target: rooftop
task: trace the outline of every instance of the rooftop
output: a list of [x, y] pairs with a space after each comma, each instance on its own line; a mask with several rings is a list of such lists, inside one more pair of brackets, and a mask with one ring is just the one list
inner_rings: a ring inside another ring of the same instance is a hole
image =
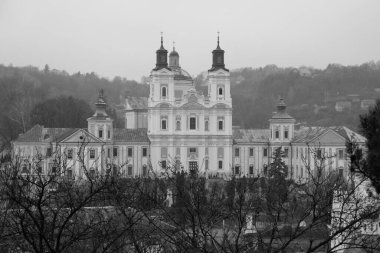
[[[14, 142], [37, 142], [46, 143], [55, 142], [59, 142], [63, 140], [75, 132], [79, 130], [79, 128], [46, 128], [40, 125], [36, 125], [25, 133], [20, 135]], [[147, 129], [124, 129], [114, 128], [114, 134], [113, 138], [115, 142], [131, 142], [129, 143], [144, 142], [149, 143], [149, 139], [147, 135]], [[87, 129], [83, 129], [86, 131], [87, 133]]]

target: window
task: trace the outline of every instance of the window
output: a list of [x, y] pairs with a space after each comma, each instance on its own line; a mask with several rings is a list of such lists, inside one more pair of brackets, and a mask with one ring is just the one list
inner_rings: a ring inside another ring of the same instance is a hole
[[251, 148], [250, 147], [249, 152], [250, 157], [253, 157], [254, 155], [254, 150], [255, 149]]
[[166, 147], [162, 147], [161, 150], [161, 158], [167, 158], [167, 148]]
[[98, 132], [98, 136], [99, 138], [103, 138], [103, 130], [99, 130]]
[[148, 172], [147, 167], [147, 165], [143, 165], [142, 172], [143, 176], [147, 176]]
[[289, 138], [289, 131], [287, 127], [284, 131], [284, 138], [287, 139]]
[[221, 96], [223, 95], [223, 89], [224, 88], [220, 87], [218, 89], [218, 95]]
[[240, 149], [239, 148], [235, 148], [235, 157], [239, 157], [240, 153]]
[[142, 156], [145, 157], [147, 156], [147, 149], [148, 148], [144, 147], [142, 149]]
[[161, 167], [162, 169], [166, 169], [166, 160], [162, 160], [161, 163]]
[[107, 138], [110, 139], [111, 137], [111, 131], [109, 129], [107, 132]]
[[189, 154], [192, 155], [197, 154], [197, 149], [193, 147], [191, 148], [189, 148]]
[[23, 164], [22, 169], [22, 173], [26, 174], [29, 173], [28, 164]]
[[167, 96], [167, 87], [166, 86], [162, 86], [161, 91], [161, 96], [162, 98], [166, 98]]
[[107, 157], [110, 158], [111, 150], [109, 147], [107, 150]]
[[286, 159], [289, 155], [289, 149], [288, 148], [284, 148], [284, 156]]
[[42, 167], [40, 166], [37, 167], [37, 172], [38, 174], [42, 174]]
[[180, 120], [177, 120], [176, 123], [176, 129], [177, 131], [181, 130], [181, 124]]
[[180, 157], [181, 155], [181, 149], [182, 148], [178, 147], [176, 149], [176, 156]]
[[343, 160], [344, 158], [344, 150], [343, 149], [339, 149], [338, 152], [338, 158], [339, 160]]
[[209, 131], [209, 122], [208, 118], [206, 119], [205, 120], [205, 131]]
[[181, 168], [181, 163], [179, 159], [176, 159], [175, 162], [175, 170], [179, 171]]
[[275, 138], [278, 139], [280, 138], [280, 132], [278, 128], [276, 128], [275, 131]]
[[132, 165], [129, 165], [127, 169], [127, 174], [128, 176], [132, 176], [133, 172], [133, 168]]
[[190, 130], [195, 130], [196, 128], [196, 117], [190, 117]]
[[73, 157], [73, 149], [68, 149], [67, 153], [67, 157], [68, 159], [72, 159]]
[[224, 121], [222, 119], [218, 119], [218, 130], [223, 130], [224, 128], [224, 123], [223, 125]]
[[223, 162], [224, 161], [220, 160], [218, 162], [218, 167], [219, 169], [223, 169]]
[[196, 171], [198, 168], [198, 163], [195, 161], [190, 161], [189, 164], [189, 170], [192, 171]]
[[95, 159], [95, 149], [90, 149], [90, 159]]
[[267, 176], [268, 171], [268, 167], [265, 163], [264, 165], [264, 170], [263, 171], [265, 176]]
[[205, 161], [205, 170], [208, 170], [209, 168], [209, 161], [207, 158]]
[[263, 156], [266, 157], [268, 156], [268, 148], [263, 148]]
[[224, 148], [222, 147], [218, 147], [217, 153], [218, 157], [219, 158], [223, 158], [224, 156]]
[[117, 165], [113, 164], [112, 169], [113, 167], [113, 175], [115, 176], [119, 174], [119, 170]]
[[302, 166], [300, 167], [301, 177], [302, 179], [303, 177], [303, 176], [304, 172], [303, 174], [304, 170]]
[[317, 159], [321, 159], [322, 157], [322, 150], [321, 149], [317, 149]]
[[95, 178], [95, 169], [94, 168], [90, 168], [89, 175], [90, 178], [93, 179]]
[[71, 169], [67, 169], [69, 170], [66, 170], [66, 177], [70, 179], [73, 178], [73, 173]]
[[296, 151], [296, 156], [297, 160], [299, 156], [298, 150], [299, 151], [297, 146]]
[[56, 174], [57, 172], [57, 167], [55, 163], [49, 163], [49, 169], [51, 174]]
[[234, 174], [236, 175], [240, 175], [240, 166], [238, 165], [236, 165], [234, 170]]
[[341, 176], [342, 178], [343, 174], [343, 169], [341, 167], [339, 170], [339, 176]]
[[130, 146], [128, 149], [128, 157], [132, 157], [133, 151], [133, 150]]
[[249, 167], [249, 174], [252, 175], [254, 174], [254, 167], [255, 166], [251, 165]]
[[118, 149], [119, 148], [115, 147], [113, 149], [113, 157], [117, 157], [118, 155]]
[[165, 117], [166, 118], [161, 118], [161, 130], [167, 130], [167, 118]]
[[52, 148], [50, 147], [49, 146], [46, 150], [46, 157], [51, 157], [52, 155]]

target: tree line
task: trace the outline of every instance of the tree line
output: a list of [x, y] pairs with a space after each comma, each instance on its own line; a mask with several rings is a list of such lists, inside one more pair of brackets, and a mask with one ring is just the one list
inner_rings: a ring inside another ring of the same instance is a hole
[[[233, 177], [229, 180], [217, 179], [207, 179], [195, 169], [191, 171], [181, 171], [174, 162], [169, 163], [166, 170], [158, 176], [152, 167], [147, 177], [121, 178], [122, 168], [112, 169], [107, 165], [96, 172], [82, 165], [84, 177], [73, 179], [64, 151], [54, 153], [54, 170], [44, 173], [39, 168], [43, 158], [42, 153], [26, 161], [21, 157], [17, 157], [0, 171], [0, 196], [1, 200], [0, 227], [0, 247], [7, 252], [25, 251], [30, 252], [227, 252], [335, 252], [343, 248], [375, 250], [380, 246], [372, 229], [363, 235], [361, 231], [364, 226], [379, 215], [380, 205], [363, 205], [363, 196], [357, 194], [357, 188], [365, 184], [365, 180], [351, 178], [343, 179], [336, 172], [326, 173], [325, 163], [330, 157], [320, 156], [320, 165], [313, 169], [308, 167], [308, 181], [304, 182], [288, 179], [289, 168], [283, 163], [284, 153], [278, 148], [274, 153], [266, 177]], [[77, 159], [84, 164], [86, 143], [82, 143], [78, 150]], [[340, 208], [334, 208], [337, 202]]]

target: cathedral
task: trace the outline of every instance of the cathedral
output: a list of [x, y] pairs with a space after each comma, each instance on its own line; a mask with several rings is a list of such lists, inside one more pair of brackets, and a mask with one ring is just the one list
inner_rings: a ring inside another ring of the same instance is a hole
[[[161, 44], [156, 53], [156, 63], [150, 74], [148, 98], [126, 96], [125, 102], [125, 129], [113, 128], [113, 120], [106, 114], [106, 103], [103, 92], [99, 92], [95, 114], [88, 119], [88, 129], [64, 128], [47, 128], [40, 125], [36, 125], [13, 142], [13, 154], [21, 160], [22, 166], [21, 173], [39, 173], [44, 174], [55, 173], [61, 169], [57, 162], [57, 156], [66, 161], [64, 175], [71, 178], [76, 179], [108, 173], [117, 174], [124, 177], [161, 176], [173, 171], [198, 171], [207, 177], [219, 177], [227, 179], [233, 176], [240, 177], [245, 176], [249, 177], [266, 176], [268, 167], [272, 161], [272, 153], [280, 147], [283, 152], [283, 158], [288, 167], [288, 177], [297, 180], [305, 181], [322, 168], [323, 173], [335, 171], [343, 177], [348, 176], [348, 160], [345, 154], [345, 144], [347, 140], [354, 140], [362, 145], [365, 141], [363, 137], [343, 126], [333, 127], [296, 127], [296, 120], [287, 113], [287, 107], [283, 99], [278, 102], [276, 111], [270, 119], [268, 129], [243, 129], [232, 125], [232, 103], [229, 71], [225, 65], [224, 51], [221, 47], [218, 38], [216, 47], [212, 52], [212, 64], [207, 74], [207, 95], [203, 95], [200, 91], [196, 90], [191, 75], [180, 66], [179, 54], [174, 47], [169, 57], [161, 36]], [[35, 162], [35, 156], [41, 157]]]

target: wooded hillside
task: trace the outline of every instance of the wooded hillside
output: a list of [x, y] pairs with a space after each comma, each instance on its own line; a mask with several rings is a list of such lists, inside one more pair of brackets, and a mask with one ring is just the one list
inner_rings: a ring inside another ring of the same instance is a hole
[[[283, 97], [288, 105], [288, 112], [295, 117], [298, 123], [323, 126], [344, 125], [356, 130], [359, 122], [358, 115], [366, 111], [360, 106], [363, 100], [373, 100], [380, 97], [380, 62], [376, 63], [371, 62], [356, 66], [343, 66], [335, 64], [331, 64], [324, 70], [305, 67], [297, 68], [280, 68], [274, 65], [269, 65], [262, 68], [244, 68], [231, 71], [231, 84], [233, 104], [233, 124], [246, 128], [268, 128], [268, 120], [271, 116], [279, 97]], [[124, 103], [124, 98], [126, 93], [131, 96], [148, 96], [149, 88], [147, 84], [143, 84], [117, 76], [112, 80], [100, 77], [94, 73], [76, 73], [71, 75], [64, 71], [51, 70], [47, 64], [43, 70], [32, 66], [24, 67], [0, 66], [0, 143], [4, 146], [9, 146], [10, 141], [20, 133], [29, 129], [36, 121], [31, 114], [32, 110], [39, 104], [47, 100], [62, 97], [72, 97], [79, 100], [75, 104], [81, 104], [80, 99], [92, 107], [96, 100], [99, 89], [104, 89], [107, 100], [111, 108]], [[207, 94], [207, 87], [201, 85], [205, 83], [204, 74], [200, 74], [194, 79], [197, 87]], [[347, 106], [341, 112], [337, 112], [335, 108], [336, 104], [342, 102]]]

